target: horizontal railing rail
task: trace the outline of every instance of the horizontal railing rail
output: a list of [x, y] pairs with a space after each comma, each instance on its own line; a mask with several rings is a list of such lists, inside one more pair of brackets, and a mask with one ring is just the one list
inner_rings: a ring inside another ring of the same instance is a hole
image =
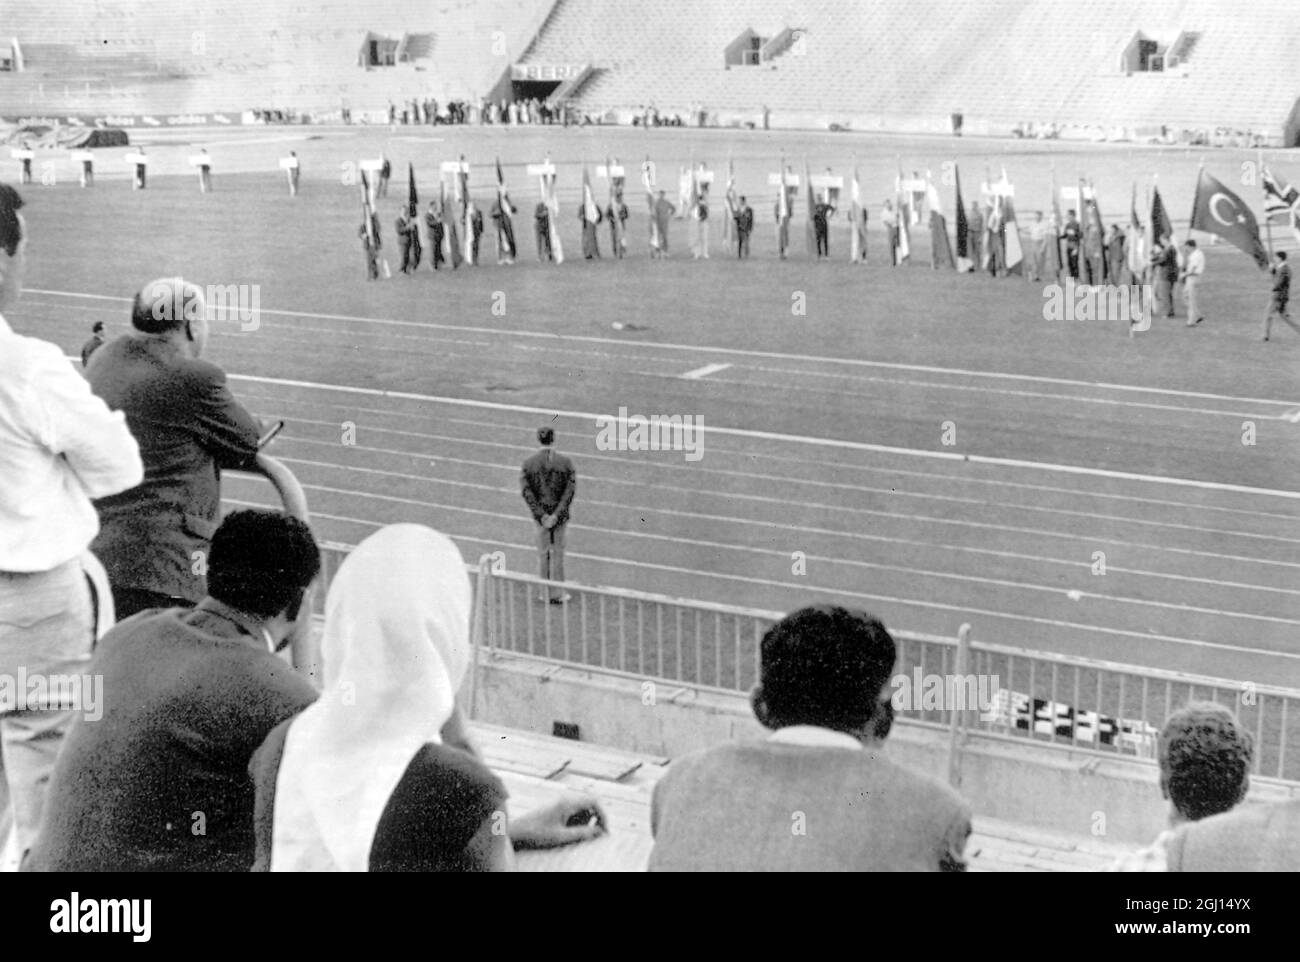
[[[1094, 757], [1154, 764], [1158, 730], [1170, 713], [1190, 700], [1210, 700], [1230, 706], [1255, 739], [1254, 778], [1300, 784], [1300, 762], [1290, 747], [1300, 741], [1300, 691], [992, 643], [975, 639], [967, 624], [952, 637], [890, 629], [900, 651], [894, 679], [895, 722], [945, 733], [950, 743], [950, 779], [959, 782], [962, 751], [975, 740], [1031, 745]], [[505, 568], [504, 554], [494, 551], [468, 567], [476, 581], [472, 639], [484, 662], [512, 655], [625, 679], [648, 681], [690, 691], [728, 695], [747, 694], [758, 680], [762, 637], [786, 613], [675, 597], [631, 589], [551, 582]], [[326, 588], [350, 546], [328, 541], [322, 545], [324, 585], [316, 594], [316, 613], [323, 614]], [[477, 696], [477, 668], [468, 681], [471, 713]], [[546, 604], [541, 597], [568, 594], [563, 604]]]

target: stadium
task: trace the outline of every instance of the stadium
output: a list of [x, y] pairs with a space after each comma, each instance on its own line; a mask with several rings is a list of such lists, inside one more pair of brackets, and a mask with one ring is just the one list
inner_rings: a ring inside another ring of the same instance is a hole
[[[425, 525], [456, 543], [473, 587], [469, 662], [456, 698], [477, 754], [508, 791], [510, 820], [575, 793], [598, 801], [605, 833], [591, 842], [518, 854], [519, 870], [639, 871], [651, 865], [674, 762], [727, 743], [768, 737], [749, 695], [767, 676], [764, 647], [787, 615], [814, 604], [871, 612], [897, 644], [888, 758], [958, 796], [971, 812], [963, 866], [981, 872], [1102, 871], [1171, 830], [1166, 721], [1188, 705], [1220, 704], [1250, 747], [1248, 787], [1231, 814], [1293, 808], [1300, 796], [1300, 394], [1297, 329], [1276, 299], [1277, 256], [1300, 249], [1300, 69], [1291, 53], [1300, 33], [1287, 0], [1240, 6], [1214, 0], [1110, 0], [954, 2], [467, 0], [259, 3], [96, 0], [7, 9], [0, 31], [0, 179], [21, 193], [25, 250], [22, 295], [2, 310], [14, 333], [55, 343], [73, 363], [97, 322], [107, 343], [139, 336], [137, 296], [153, 278], [183, 277], [203, 288], [210, 329], [202, 357], [226, 372], [230, 393], [265, 424], [285, 423], [255, 462], [221, 474], [221, 514], [272, 507], [308, 521], [322, 556], [320, 581], [283, 657], [319, 689], [329, 675], [330, 585], [356, 547], [391, 525]], [[577, 470], [562, 578], [538, 578], [538, 524], [520, 497], [520, 471], [545, 426]], [[1178, 279], [1138, 323], [1105, 308], [1053, 316], [1047, 304], [1084, 290], [1150, 289], [1163, 215]], [[748, 257], [735, 256], [741, 196], [753, 208]], [[424, 259], [402, 270], [407, 205]], [[1297, 854], [1296, 835], [1275, 847], [1275, 869]], [[7, 838], [6, 867], [23, 855], [15, 829]], [[513, 233], [502, 251], [500, 208]]]

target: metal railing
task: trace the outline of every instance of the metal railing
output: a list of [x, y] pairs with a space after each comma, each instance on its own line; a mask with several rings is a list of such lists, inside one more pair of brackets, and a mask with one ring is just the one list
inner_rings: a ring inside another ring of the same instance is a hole
[[[974, 641], [970, 625], [962, 625], [955, 637], [890, 630], [898, 646], [895, 686], [895, 722], [947, 732], [950, 752], [949, 778], [957, 784], [963, 747], [978, 739], [1031, 744], [1104, 758], [1124, 758], [1153, 765], [1159, 728], [1173, 710], [1192, 700], [1215, 701], [1230, 707], [1255, 738], [1254, 777], [1300, 784], [1300, 760], [1287, 748], [1300, 740], [1300, 691]], [[490, 659], [502, 654], [535, 658], [588, 671], [673, 686], [683, 691], [747, 694], [758, 679], [761, 638], [785, 613], [687, 600], [633, 590], [547, 582], [529, 574], [506, 571], [500, 552], [482, 556], [477, 571], [474, 642]], [[543, 604], [539, 598], [551, 588], [570, 594], [564, 605]]]
[[[1300, 742], [1300, 691], [975, 641], [970, 625], [962, 625], [955, 636], [940, 636], [890, 629], [899, 649], [895, 673], [896, 723], [943, 732], [949, 743], [949, 781], [959, 784], [964, 749], [980, 741], [1033, 745], [1098, 759], [1124, 759], [1153, 766], [1157, 731], [1171, 712], [1191, 700], [1212, 700], [1231, 707], [1255, 738], [1254, 779], [1300, 785], [1300, 761], [1290, 747]], [[671, 688], [668, 701], [687, 693], [747, 694], [758, 680], [762, 636], [786, 613], [696, 601], [627, 589], [549, 582], [526, 573], [506, 571], [504, 554], [496, 551], [467, 566], [476, 579], [471, 641], [486, 662], [508, 655]], [[316, 594], [314, 612], [323, 615], [325, 590], [350, 546], [328, 541], [322, 545], [324, 583]], [[467, 682], [467, 709], [474, 712], [479, 670], [478, 661]], [[541, 595], [554, 592], [571, 596], [565, 604], [543, 604]], [[304, 664], [316, 664], [315, 656], [307, 651]]]

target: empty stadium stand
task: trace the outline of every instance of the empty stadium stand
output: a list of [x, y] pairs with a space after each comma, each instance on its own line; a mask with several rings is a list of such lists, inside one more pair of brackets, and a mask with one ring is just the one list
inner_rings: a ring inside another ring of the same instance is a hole
[[[96, 0], [92, 3], [29, 5], [6, 12], [5, 33], [18, 39], [25, 58], [23, 71], [0, 73], [0, 112], [52, 115], [71, 112], [190, 114], [274, 106], [307, 113], [337, 110], [345, 101], [358, 110], [384, 108], [389, 101], [429, 96], [443, 101], [487, 95], [535, 33], [550, 7], [550, 0], [379, 0], [363, 5], [337, 0], [317, 0], [280, 4], [230, 0], [194, 7], [175, 0], [144, 5], [124, 0]], [[399, 41], [400, 55], [393, 67], [365, 68], [358, 54], [370, 34]]]
[[[1288, 54], [1300, 36], [1300, 25], [1284, 0], [1237, 8], [1208, 0], [1153, 0], [1139, 5], [1120, 0], [1090, 0], [1064, 5], [1048, 0], [1003, 0], [973, 4], [936, 0], [899, 4], [851, 4], [749, 0], [715, 6], [668, 0], [648, 8], [590, 0], [560, 0], [524, 59], [529, 63], [591, 62], [594, 76], [576, 94], [584, 111], [628, 115], [651, 98], [661, 112], [685, 114], [690, 103], [703, 102], [723, 123], [757, 119], [764, 104], [773, 112], [773, 125], [825, 127], [834, 122], [865, 129], [945, 131], [955, 110], [965, 114], [967, 130], [1001, 132], [1024, 120], [1080, 125], [1252, 128], [1279, 139], [1300, 94], [1300, 69]], [[1125, 50], [1139, 32], [1176, 46], [1180, 61], [1172, 71], [1128, 75], [1121, 64]], [[760, 37], [779, 39], [784, 31], [795, 31], [795, 39], [755, 66], [726, 66], [725, 50], [743, 31], [752, 29]]]

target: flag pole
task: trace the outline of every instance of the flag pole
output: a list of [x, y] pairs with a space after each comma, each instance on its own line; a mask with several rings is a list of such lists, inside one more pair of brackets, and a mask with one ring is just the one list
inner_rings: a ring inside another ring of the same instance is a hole
[[[1264, 218], [1267, 250], [1270, 262], [1271, 263], [1274, 257], [1271, 230], [1271, 218], [1266, 207], [1264, 214]], [[1264, 155], [1262, 147], [1258, 148], [1259, 167], [1262, 175], [1267, 170], [1264, 159]]]

